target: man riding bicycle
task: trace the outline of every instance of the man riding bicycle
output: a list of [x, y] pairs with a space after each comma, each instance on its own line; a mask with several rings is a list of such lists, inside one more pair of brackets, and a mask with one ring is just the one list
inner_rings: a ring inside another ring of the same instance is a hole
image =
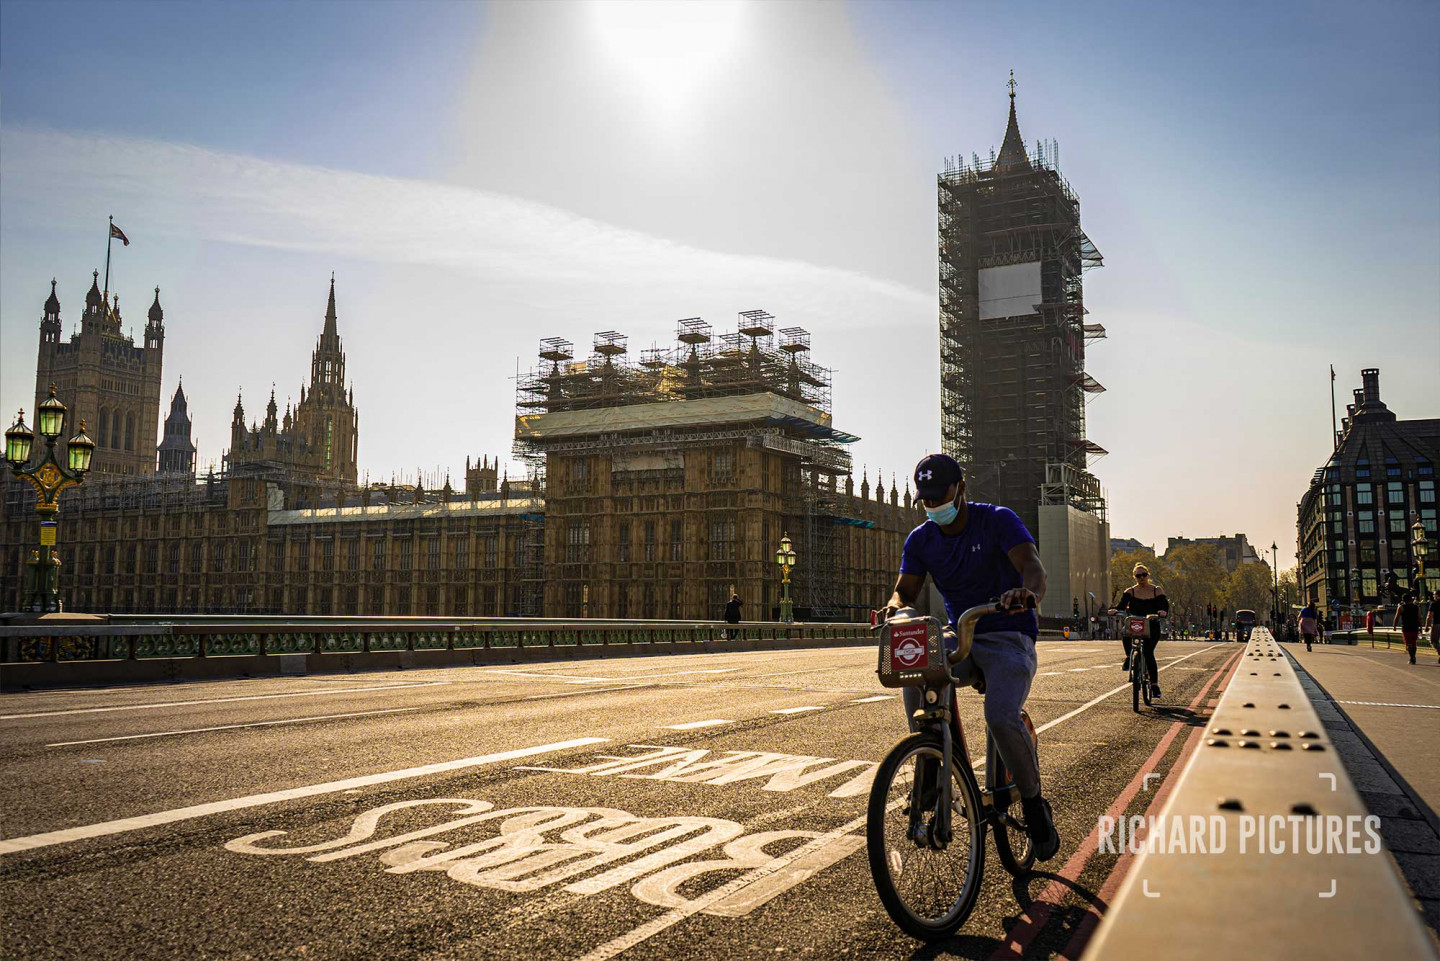
[[[1037, 756], [1021, 713], [1036, 671], [1037, 618], [1029, 606], [1044, 598], [1047, 578], [1033, 538], [1017, 515], [1008, 508], [964, 500], [965, 483], [959, 463], [945, 454], [929, 454], [916, 465], [914, 479], [920, 503], [929, 518], [907, 536], [895, 589], [881, 615], [887, 619], [898, 612], [911, 613], [928, 574], [942, 595], [949, 623], [944, 633], [948, 649], [957, 648], [956, 619], [965, 609], [999, 598], [1006, 612], [987, 615], [978, 622], [970, 655], [951, 671], [961, 685], [983, 681], [985, 719], [1001, 756], [1020, 793], [1025, 824], [1038, 860], [1048, 861], [1057, 854], [1060, 844], [1049, 803], [1042, 797]], [[920, 707], [920, 690], [908, 686], [901, 691], [912, 731], [916, 729], [913, 716]]]

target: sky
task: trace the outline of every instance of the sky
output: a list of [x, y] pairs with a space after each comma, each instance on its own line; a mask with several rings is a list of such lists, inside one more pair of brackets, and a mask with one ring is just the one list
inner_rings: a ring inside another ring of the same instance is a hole
[[1295, 504], [1330, 449], [1329, 364], [1342, 408], [1363, 367], [1380, 366], [1383, 399], [1404, 418], [1440, 417], [1440, 12], [1434, 2], [1214, 4], [714, 3], [83, 3], [7, 1], [0, 8], [0, 406], [30, 408], [41, 306], [55, 277], [68, 337], [114, 216], [133, 243], [112, 253], [111, 284], [137, 333], [157, 285], [166, 315], [164, 397], [184, 378], [202, 465], [221, 459], [237, 392], [256, 419], [270, 394], [297, 402], [334, 270], [340, 328], [361, 420], [360, 463], [372, 478], [462, 470], [466, 456], [510, 456], [516, 372], [533, 365], [542, 336], [588, 344], [594, 331], [626, 332], [633, 348], [672, 343], [676, 318], [702, 316], [721, 331], [753, 307], [811, 331], [814, 361], [833, 368], [835, 425], [864, 438], [851, 449], [859, 470], [902, 480], [919, 455], [939, 446], [935, 177], [947, 155], [984, 155], [1003, 138], [1010, 69], [1025, 140], [1052, 139], [1106, 266], [1086, 274], [1086, 306], [1110, 336], [1089, 349], [1088, 369], [1107, 389], [1088, 405], [1088, 435], [1111, 453], [1091, 466], [1109, 492], [1112, 534], [1164, 547], [1166, 537], [1243, 532], [1293, 561]]

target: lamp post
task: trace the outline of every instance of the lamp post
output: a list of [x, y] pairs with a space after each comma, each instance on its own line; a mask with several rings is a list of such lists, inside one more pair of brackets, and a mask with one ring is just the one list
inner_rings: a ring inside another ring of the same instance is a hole
[[1417, 575], [1412, 584], [1412, 588], [1418, 601], [1422, 598], [1424, 587], [1426, 557], [1428, 552], [1428, 544], [1426, 527], [1417, 515], [1416, 520], [1410, 529], [1412, 554], [1417, 571]]
[[59, 612], [61, 608], [58, 587], [60, 561], [55, 549], [59, 494], [67, 487], [80, 484], [89, 470], [95, 445], [86, 435], [83, 419], [78, 434], [69, 439], [67, 446], [68, 469], [56, 459], [55, 443], [63, 435], [67, 407], [56, 397], [56, 387], [52, 383], [48, 398], [41, 403], [36, 412], [36, 428], [46, 444], [46, 452], [35, 465], [27, 467], [36, 435], [24, 423], [22, 409], [13, 426], [5, 433], [6, 445], [5, 456], [14, 475], [28, 481], [36, 490], [36, 511], [40, 520], [39, 546], [26, 561], [30, 570], [26, 609], [39, 613]]
[[794, 623], [793, 606], [790, 594], [790, 581], [791, 569], [795, 566], [797, 554], [793, 549], [791, 541], [786, 532], [783, 536], [775, 556], [776, 562], [782, 573], [782, 597], [780, 603], [780, 620], [785, 623]]
[[1272, 574], [1274, 579], [1272, 590], [1272, 628], [1279, 630], [1279, 599], [1278, 576], [1278, 544], [1272, 540]]

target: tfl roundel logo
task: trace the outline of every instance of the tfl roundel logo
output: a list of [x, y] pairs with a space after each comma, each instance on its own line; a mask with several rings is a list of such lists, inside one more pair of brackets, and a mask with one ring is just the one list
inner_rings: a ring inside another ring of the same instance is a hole
[[1147, 632], [1147, 623], [1146, 619], [1137, 617], [1128, 618], [1128, 632], [1135, 635], [1143, 634]]
[[926, 643], [928, 630], [924, 624], [894, 628], [891, 637], [892, 670], [905, 670], [914, 668], [925, 660], [927, 651]]

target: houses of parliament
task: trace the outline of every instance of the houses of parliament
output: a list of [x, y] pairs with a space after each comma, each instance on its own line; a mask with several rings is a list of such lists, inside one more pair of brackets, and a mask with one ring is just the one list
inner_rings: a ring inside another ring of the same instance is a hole
[[[774, 553], [786, 534], [799, 554], [794, 594], [800, 619], [858, 621], [889, 594], [904, 537], [919, 519], [909, 493], [864, 474], [857, 486], [846, 446], [858, 439], [831, 424], [828, 371], [809, 360], [809, 332], [776, 326], [765, 311], [743, 311], [733, 331], [718, 332], [697, 317], [678, 321], [676, 345], [631, 356], [623, 334], [598, 333], [588, 354], [559, 337], [542, 340], [536, 368], [517, 387], [515, 449], [529, 467], [524, 481], [501, 476], [498, 458], [466, 459], [462, 487], [358, 483], [359, 419], [345, 367], [334, 276], [298, 405], [279, 410], [272, 390], [262, 418], [247, 418], [243, 397], [237, 398], [222, 470], [198, 476], [185, 388], [177, 387], [160, 422], [165, 317], [157, 287], [139, 346], [123, 332], [118, 298], [99, 288], [98, 271], [85, 298], [79, 329], [65, 342], [56, 281], [42, 307], [36, 375], [36, 403], [55, 385], [74, 425], [83, 419], [97, 445], [89, 477], [62, 495], [58, 543], [61, 597], [66, 610], [106, 613], [229, 613], [717, 619], [732, 591], [741, 596], [747, 621], [776, 617], [781, 591]], [[36, 540], [33, 490], [12, 477], [0, 497], [0, 607], [19, 609], [25, 557]]]

